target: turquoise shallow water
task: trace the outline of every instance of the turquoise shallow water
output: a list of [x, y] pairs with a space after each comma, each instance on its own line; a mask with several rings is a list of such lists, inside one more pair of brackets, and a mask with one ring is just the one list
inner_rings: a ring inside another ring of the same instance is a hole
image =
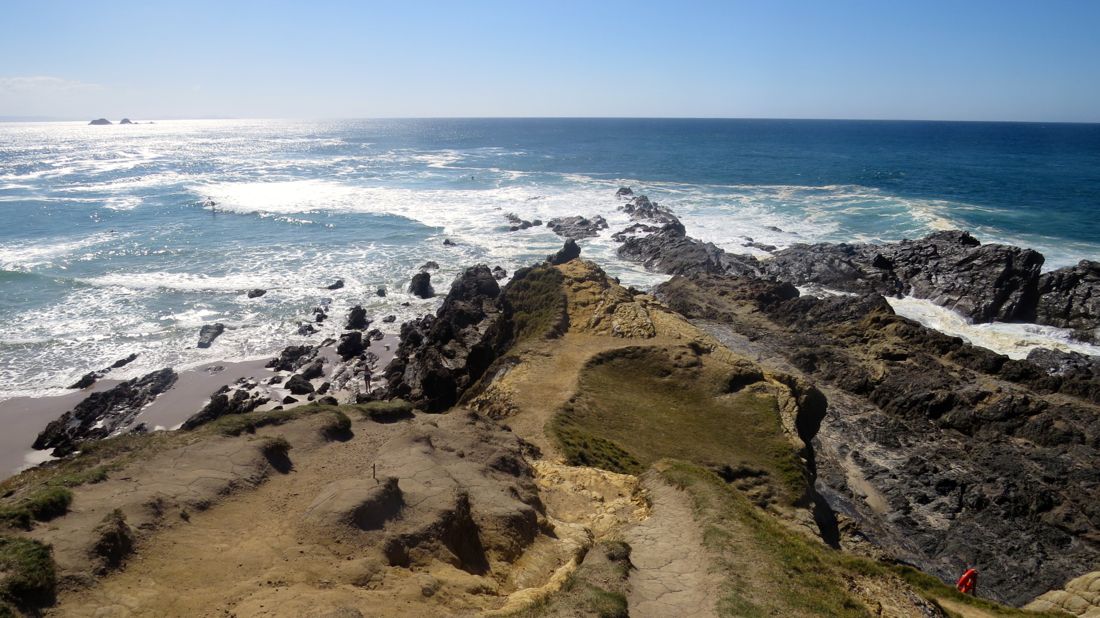
[[[644, 286], [662, 279], [616, 259], [610, 234], [626, 225], [612, 193], [627, 184], [676, 210], [692, 235], [744, 252], [745, 237], [779, 246], [818, 240], [894, 240], [954, 226], [970, 229], [983, 239], [1032, 246], [1047, 254], [1049, 267], [1100, 256], [1100, 125], [887, 122], [693, 120], [394, 120], [326, 122], [274, 121], [171, 121], [148, 125], [93, 127], [80, 123], [0, 124], [0, 396], [53, 393], [85, 372], [137, 351], [140, 358], [123, 376], [169, 365], [184, 367], [215, 359], [239, 359], [267, 355], [297, 338], [297, 324], [315, 304], [330, 303], [334, 317], [361, 301], [378, 317], [392, 312], [405, 319], [435, 306], [402, 293], [410, 275], [428, 259], [442, 265], [435, 284], [443, 289], [461, 266], [482, 261], [512, 270], [555, 249], [561, 240], [542, 227], [509, 234], [503, 214], [511, 211], [525, 218], [603, 214], [613, 225], [604, 235], [581, 245], [627, 283]], [[199, 326], [217, 320], [231, 327], [208, 351], [193, 348]], [[261, 299], [247, 299], [241, 292], [257, 286], [271, 291]], [[321, 289], [338, 277], [348, 284], [339, 291]], [[219, 204], [215, 213], [201, 204], [208, 196]], [[384, 300], [372, 294], [379, 285], [391, 291]], [[444, 237], [459, 242], [455, 248], [442, 247]]]

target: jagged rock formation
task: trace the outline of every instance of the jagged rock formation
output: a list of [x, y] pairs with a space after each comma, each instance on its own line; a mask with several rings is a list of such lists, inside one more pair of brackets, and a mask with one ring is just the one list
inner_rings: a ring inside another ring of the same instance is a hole
[[1082, 260], [1078, 265], [1051, 271], [1040, 276], [1038, 284], [1039, 300], [1037, 308], [1037, 322], [1056, 326], [1077, 329], [1096, 329], [1098, 316], [1100, 316], [1100, 262]]
[[129, 425], [145, 405], [151, 402], [160, 394], [168, 390], [176, 381], [177, 375], [174, 370], [167, 368], [122, 383], [106, 391], [92, 393], [72, 410], [53, 421], [40, 433], [32, 447], [41, 450], [52, 448], [54, 456], [63, 456], [73, 452], [81, 441], [106, 438]]
[[623, 243], [617, 254], [656, 271], [676, 275], [707, 274], [730, 274], [788, 282], [798, 285], [818, 285], [837, 290], [862, 294], [872, 292], [889, 296], [910, 295], [947, 307], [976, 322], [1007, 321], [1029, 321], [1083, 330], [1084, 338], [1091, 338], [1100, 325], [1100, 265], [1085, 260], [1077, 266], [1040, 274], [1044, 259], [1040, 252], [999, 244], [983, 244], [963, 230], [936, 232], [922, 239], [880, 244], [798, 244], [775, 252], [765, 261], [750, 255], [731, 254], [714, 245], [690, 237], [674, 213], [639, 194], [620, 208], [638, 223], [612, 236]]
[[897, 557], [949, 581], [967, 564], [981, 565], [983, 594], [1018, 605], [1100, 559], [1100, 502], [1094, 500], [1100, 479], [1092, 463], [1100, 454], [1100, 411], [1093, 402], [1063, 396], [1095, 393], [1096, 375], [1054, 375], [1028, 361], [1015, 361], [926, 328], [896, 315], [881, 296], [816, 298], [794, 297], [789, 285], [720, 275], [677, 277], [657, 288], [660, 297], [688, 317], [716, 322], [707, 329], [738, 351], [757, 355], [825, 386], [831, 410], [815, 442], [821, 490], [835, 509], [857, 521], [861, 534]]
[[549, 220], [546, 226], [560, 236], [574, 240], [598, 236], [600, 231], [609, 228], [606, 220], [599, 214], [590, 219], [582, 216], [560, 217]]
[[517, 231], [542, 225], [542, 221], [538, 219], [531, 221], [525, 220], [521, 218], [513, 213], [507, 213], [505, 216], [509, 222], [509, 231]]
[[104, 118], [99, 118], [93, 120], [89, 122], [89, 125], [110, 125], [112, 124], [108, 119]]
[[410, 281], [409, 290], [410, 293], [421, 298], [427, 299], [435, 296], [435, 291], [431, 284], [431, 277], [429, 273], [423, 271], [414, 275]]
[[103, 369], [87, 373], [79, 380], [75, 383], [69, 386], [70, 389], [83, 389], [92, 385], [112, 370], [117, 368], [121, 368], [136, 359], [138, 355], [135, 352], [126, 357], [118, 360], [108, 367]]
[[403, 324], [401, 331], [401, 342], [392, 361], [384, 372], [388, 383], [384, 396], [408, 400], [425, 410], [441, 411], [455, 404], [462, 391], [476, 381], [506, 345], [511, 335], [511, 308], [501, 297], [500, 288], [488, 266], [479, 265], [467, 269], [454, 281], [448, 294], [437, 313]]
[[575, 259], [580, 256], [581, 250], [574, 239], [568, 238], [562, 249], [555, 253], [547, 256], [547, 261], [553, 265], [560, 265]]
[[230, 414], [243, 414], [251, 412], [260, 406], [269, 402], [268, 398], [252, 391], [246, 384], [234, 389], [227, 385], [216, 391], [207, 404], [197, 413], [189, 418], [181, 425], [181, 429], [188, 430]]
[[203, 325], [200, 330], [197, 346], [199, 348], [209, 348], [212, 344], [214, 340], [224, 332], [225, 328], [224, 324], [220, 323]]

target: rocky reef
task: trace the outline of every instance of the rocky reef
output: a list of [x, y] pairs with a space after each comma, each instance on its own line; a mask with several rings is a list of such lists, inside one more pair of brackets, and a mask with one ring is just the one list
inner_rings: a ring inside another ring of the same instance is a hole
[[872, 292], [888, 296], [911, 295], [954, 310], [974, 322], [1033, 322], [1080, 330], [1080, 337], [1091, 340], [1100, 324], [1100, 265], [1086, 260], [1075, 266], [1042, 273], [1044, 257], [1036, 251], [1005, 245], [983, 243], [964, 231], [939, 231], [921, 239], [879, 244], [798, 244], [772, 253], [766, 260], [751, 255], [730, 253], [714, 245], [691, 238], [673, 212], [640, 195], [632, 198], [620, 208], [638, 222], [612, 236], [623, 243], [617, 253], [652, 270], [675, 275], [708, 274], [730, 274], [802, 285], [815, 285], [839, 291], [861, 294]]
[[52, 449], [53, 455], [58, 457], [73, 453], [82, 441], [101, 439], [112, 435], [129, 425], [145, 405], [170, 388], [178, 378], [176, 372], [169, 367], [122, 383], [108, 390], [91, 394], [73, 409], [50, 423], [39, 435], [32, 446], [36, 449]]

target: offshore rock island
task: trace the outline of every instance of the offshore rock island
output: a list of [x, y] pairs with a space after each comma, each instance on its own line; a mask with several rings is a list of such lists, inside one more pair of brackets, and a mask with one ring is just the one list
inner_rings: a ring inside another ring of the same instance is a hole
[[[111, 369], [89, 375], [89, 395], [43, 431], [33, 446], [57, 457], [3, 482], [0, 591], [7, 610], [31, 615], [592, 616], [1051, 616], [1095, 613], [1100, 546], [1100, 366], [1095, 357], [1048, 349], [1014, 360], [897, 315], [885, 298], [904, 294], [930, 300], [979, 322], [1036, 322], [1070, 329], [1082, 340], [1095, 338], [1100, 322], [1100, 279], [1095, 261], [1042, 273], [1043, 255], [952, 231], [892, 244], [803, 244], [754, 258], [692, 238], [673, 211], [624, 186], [614, 198], [633, 223], [614, 235], [620, 256], [673, 277], [648, 292], [623, 286], [584, 254], [583, 242], [609, 225], [601, 216], [560, 217], [546, 224], [567, 241], [560, 251], [513, 273], [471, 263], [445, 288], [426, 263], [409, 284], [416, 296], [445, 295], [436, 312], [403, 323], [398, 337], [384, 335], [361, 305], [349, 311], [338, 339], [287, 347], [263, 367], [210, 370], [223, 384], [189, 407], [170, 398], [197, 374], [166, 369], [114, 385], [95, 382]], [[979, 596], [960, 595], [951, 584], [971, 565], [980, 569]], [[158, 405], [181, 427], [157, 432], [140, 420]], [[540, 225], [508, 215], [515, 232]], [[199, 345], [212, 343], [225, 327], [204, 331]], [[319, 306], [315, 325], [330, 316]]]

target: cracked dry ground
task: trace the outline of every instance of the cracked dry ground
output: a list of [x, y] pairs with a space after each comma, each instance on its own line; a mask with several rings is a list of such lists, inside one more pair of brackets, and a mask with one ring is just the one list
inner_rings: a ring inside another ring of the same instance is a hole
[[698, 526], [689, 524], [694, 520], [688, 497], [681, 491], [651, 476], [643, 482], [651, 503], [652, 514], [646, 519], [624, 530], [624, 539], [632, 548], [631, 561], [635, 568], [629, 579], [630, 588], [627, 596], [631, 616], [635, 618], [661, 618], [671, 616], [691, 616], [706, 617], [715, 616], [717, 581]]

